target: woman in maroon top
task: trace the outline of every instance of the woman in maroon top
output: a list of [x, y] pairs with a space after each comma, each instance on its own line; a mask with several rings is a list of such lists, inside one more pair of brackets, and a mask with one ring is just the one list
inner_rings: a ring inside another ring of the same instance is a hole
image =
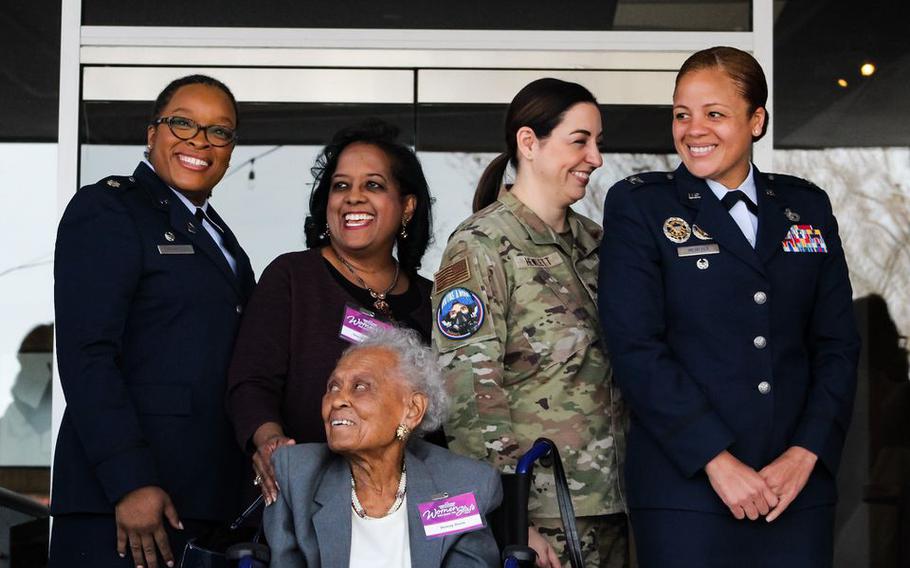
[[[311, 169], [315, 179], [305, 231], [308, 250], [280, 255], [265, 269], [244, 315], [229, 372], [228, 409], [240, 444], [253, 455], [253, 466], [267, 504], [274, 502], [278, 490], [270, 460], [271, 454], [278, 446], [309, 442], [326, 442], [320, 407], [326, 382], [343, 350], [355, 340], [364, 326], [386, 321], [417, 330], [428, 344], [431, 324], [430, 294], [432, 283], [416, 274], [431, 234], [431, 206], [428, 185], [415, 153], [396, 140], [397, 129], [379, 121], [371, 121], [338, 132]], [[397, 244], [397, 260], [392, 252]]]

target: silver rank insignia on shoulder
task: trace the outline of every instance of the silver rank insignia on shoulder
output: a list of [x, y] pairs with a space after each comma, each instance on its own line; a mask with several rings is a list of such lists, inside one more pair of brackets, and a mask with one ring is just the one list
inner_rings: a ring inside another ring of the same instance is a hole
[[697, 268], [701, 270], [705, 270], [709, 267], [709, 263], [708, 259], [704, 258], [699, 258], [696, 263]]
[[187, 222], [187, 231], [192, 234], [195, 234], [197, 230], [195, 225], [191, 222]]
[[797, 213], [788, 208], [787, 207], [784, 211], [785, 216], [792, 222], [798, 222], [800, 219], [800, 215]]
[[169, 231], [168, 231], [164, 234], [164, 238], [168, 241], [171, 242], [175, 241], [175, 236], [173, 232]]
[[114, 188], [119, 188], [121, 184], [116, 180], [112, 179], [108, 179], [106, 183], [109, 187]]
[[688, 199], [691, 200], [701, 199], [701, 194], [697, 192], [693, 193], [688, 193]]
[[765, 194], [769, 197], [775, 197], [776, 195], [776, 194], [773, 189], [769, 189], [771, 188], [765, 190]]
[[626, 177], [627, 181], [635, 185], [641, 184], [645, 182], [638, 176], [634, 175], [627, 178]]
[[677, 217], [670, 217], [665, 220], [663, 227], [663, 231], [666, 237], [671, 241], [678, 244], [686, 242], [691, 237], [691, 230], [689, 225], [684, 219]]
[[695, 237], [701, 240], [712, 240], [712, 237], [705, 231], [696, 224], [692, 224], [692, 232]]

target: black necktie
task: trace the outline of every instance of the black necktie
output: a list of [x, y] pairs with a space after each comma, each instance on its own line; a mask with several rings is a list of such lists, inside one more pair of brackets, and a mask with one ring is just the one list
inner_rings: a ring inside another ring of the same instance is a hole
[[728, 190], [726, 194], [721, 200], [721, 202], [728, 211], [739, 201], [744, 202], [749, 212], [758, 217], [758, 209], [756, 204], [752, 202], [750, 198], [741, 190]]
[[197, 207], [195, 212], [195, 216], [201, 227], [203, 224], [204, 219], [221, 234], [224, 235], [225, 231], [216, 223], [208, 216], [202, 208]]

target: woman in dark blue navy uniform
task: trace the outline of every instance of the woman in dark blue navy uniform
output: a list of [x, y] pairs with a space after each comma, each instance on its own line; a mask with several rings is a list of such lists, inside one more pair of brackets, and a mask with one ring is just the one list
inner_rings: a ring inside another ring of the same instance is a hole
[[819, 187], [795, 177], [760, 173], [750, 161], [751, 145], [767, 131], [767, 86], [760, 66], [748, 53], [720, 46], [693, 54], [681, 67], [674, 92], [673, 139], [682, 163], [675, 172], [638, 174], [613, 186], [606, 199], [599, 285], [599, 312], [616, 374], [632, 412], [626, 471], [629, 504], [641, 566], [824, 566], [831, 565], [835, 476], [852, 408], [859, 345], [847, 268], [829, 198]]
[[50, 550], [50, 566], [172, 566], [180, 560], [183, 545], [189, 537], [200, 536], [237, 513], [244, 459], [236, 445], [224, 409], [226, 374], [238, 321], [255, 282], [249, 260], [223, 219], [208, 205], [208, 197], [227, 169], [236, 138], [237, 107], [229, 88], [212, 78], [197, 75], [175, 80], [159, 95], [147, 133], [148, 155], [130, 177], [110, 177], [79, 190], [67, 207], [58, 230], [55, 260], [55, 300], [59, 370], [67, 404], [56, 445], [52, 497], [53, 531]]

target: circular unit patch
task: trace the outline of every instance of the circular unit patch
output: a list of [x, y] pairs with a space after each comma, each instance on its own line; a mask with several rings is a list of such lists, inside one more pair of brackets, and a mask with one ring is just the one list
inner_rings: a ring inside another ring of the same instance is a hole
[[441, 334], [450, 339], [457, 340], [469, 337], [478, 331], [483, 323], [484, 315], [484, 307], [477, 295], [468, 289], [459, 287], [451, 289], [442, 298], [437, 309], [436, 320], [437, 326]]

